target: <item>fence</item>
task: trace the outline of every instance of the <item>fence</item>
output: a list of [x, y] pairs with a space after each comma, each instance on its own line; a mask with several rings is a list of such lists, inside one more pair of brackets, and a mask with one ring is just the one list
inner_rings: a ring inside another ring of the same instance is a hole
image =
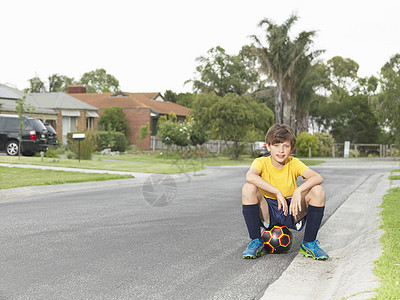
[[[209, 152], [209, 153], [220, 154], [227, 150], [229, 146], [230, 147], [233, 146], [234, 142], [229, 142], [231, 141], [226, 142], [221, 140], [210, 140], [201, 146], [201, 147]], [[153, 151], [158, 150], [166, 150], [168, 149], [168, 145], [155, 136], [151, 136], [150, 143], [150, 147]], [[254, 143], [242, 143], [240, 144], [245, 144], [246, 150], [249, 152], [253, 151]], [[171, 149], [177, 149], [179, 148], [175, 145], [170, 145]], [[194, 148], [196, 147], [192, 147], [190, 148]]]
[[[387, 157], [391, 157], [398, 156], [398, 150], [394, 144], [367, 144], [357, 143], [355, 144], [350, 144], [350, 156], [355, 157], [364, 156]], [[336, 154], [339, 158], [344, 156], [344, 143], [339, 143], [334, 146], [336, 148], [332, 150], [332, 154], [334, 158]]]
[[[355, 144], [350, 144], [350, 157], [368, 156], [383, 157], [392, 157], [399, 156], [399, 151], [394, 144], [387, 145], [385, 144], [366, 144], [359, 143]], [[211, 153], [220, 154], [227, 150], [227, 149], [233, 145], [233, 142], [227, 142], [220, 140], [210, 140], [201, 146], [201, 147]], [[163, 142], [156, 136], [151, 136], [150, 142], [150, 146], [153, 151], [158, 150], [168, 150], [168, 145]], [[344, 143], [338, 143], [332, 146], [332, 157], [344, 157]], [[251, 153], [254, 149], [254, 143], [241, 143], [245, 144], [246, 152]], [[170, 145], [170, 149], [178, 149], [177, 145]], [[311, 151], [308, 156], [311, 157]]]

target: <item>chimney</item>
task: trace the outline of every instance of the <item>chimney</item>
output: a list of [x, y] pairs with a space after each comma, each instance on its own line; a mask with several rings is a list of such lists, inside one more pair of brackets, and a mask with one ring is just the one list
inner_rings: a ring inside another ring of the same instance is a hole
[[81, 93], [86, 93], [86, 87], [81, 85], [71, 85], [69, 86], [68, 87], [68, 94]]

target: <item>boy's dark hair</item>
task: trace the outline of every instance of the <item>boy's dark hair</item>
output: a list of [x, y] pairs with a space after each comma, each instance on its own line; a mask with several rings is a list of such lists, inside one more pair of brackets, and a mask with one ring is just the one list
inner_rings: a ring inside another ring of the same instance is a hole
[[270, 145], [273, 144], [278, 143], [282, 143], [285, 141], [289, 140], [291, 145], [292, 149], [294, 149], [296, 144], [296, 138], [292, 128], [288, 125], [284, 124], [278, 124], [276, 123], [271, 126], [267, 132], [265, 139], [266, 143]]

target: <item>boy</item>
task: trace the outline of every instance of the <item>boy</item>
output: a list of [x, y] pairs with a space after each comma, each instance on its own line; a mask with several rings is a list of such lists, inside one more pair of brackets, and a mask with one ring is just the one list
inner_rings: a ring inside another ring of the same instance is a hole
[[[329, 256], [318, 246], [319, 242], [316, 238], [323, 216], [325, 205], [325, 193], [322, 185], [323, 179], [320, 175], [303, 164], [299, 159], [289, 156], [295, 147], [296, 139], [293, 131], [289, 125], [274, 124], [268, 131], [266, 135], [266, 143], [270, 156], [255, 159], [246, 175], [246, 181], [242, 190], [242, 211], [249, 234], [252, 240], [247, 248], [243, 253], [243, 258], [256, 258], [263, 255], [263, 242], [261, 238], [260, 225], [268, 223], [267, 227], [278, 224], [283, 225], [295, 230], [300, 230], [305, 226], [305, 233], [300, 248], [300, 255], [319, 260], [326, 260]], [[307, 180], [297, 188], [296, 180], [299, 175]]]

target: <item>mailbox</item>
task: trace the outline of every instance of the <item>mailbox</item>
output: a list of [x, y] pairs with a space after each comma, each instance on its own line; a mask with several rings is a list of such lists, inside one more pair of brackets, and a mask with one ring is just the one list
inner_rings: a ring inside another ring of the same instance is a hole
[[84, 140], [85, 138], [85, 133], [73, 133], [72, 137], [74, 141], [78, 141], [78, 153], [79, 163], [80, 161], [80, 141]]
[[72, 137], [74, 141], [75, 140], [80, 141], [85, 139], [85, 133], [73, 133]]

